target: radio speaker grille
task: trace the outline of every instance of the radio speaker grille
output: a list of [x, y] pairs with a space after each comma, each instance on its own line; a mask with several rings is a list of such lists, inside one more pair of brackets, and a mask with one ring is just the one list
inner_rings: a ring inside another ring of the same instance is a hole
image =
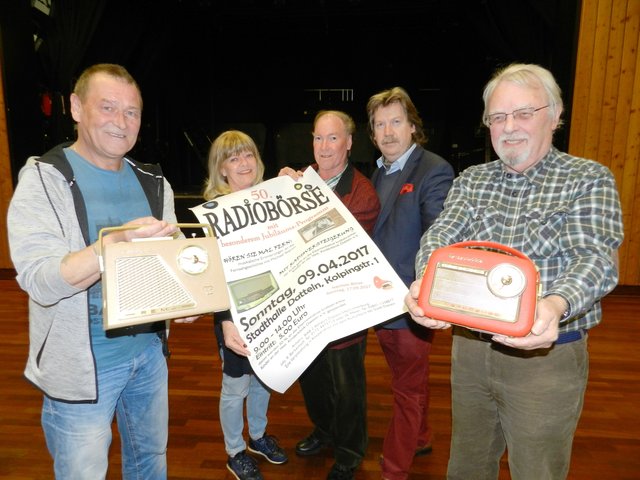
[[[116, 260], [119, 315], [123, 317], [132, 316], [142, 316], [194, 307], [196, 303], [194, 299], [178, 280], [167, 264], [160, 256], [152, 255], [132, 257], [123, 257]], [[137, 286], [145, 284], [148, 288], [141, 290]]]

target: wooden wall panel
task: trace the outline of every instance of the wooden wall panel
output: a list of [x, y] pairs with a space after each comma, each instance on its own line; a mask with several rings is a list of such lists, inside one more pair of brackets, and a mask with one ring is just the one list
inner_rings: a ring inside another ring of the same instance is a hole
[[[609, 44], [609, 30], [611, 10], [611, 0], [599, 0], [597, 8], [596, 28], [594, 32], [595, 40], [593, 44], [592, 67], [589, 73], [590, 77], [589, 95], [587, 104], [588, 108], [586, 118], [587, 123], [585, 139], [585, 150], [591, 152], [597, 152], [601, 129], [596, 127], [602, 125], [602, 108], [607, 62], [607, 51]], [[592, 155], [590, 158], [599, 158]]]
[[[586, 137], [587, 127], [587, 117], [589, 96], [591, 84], [591, 67], [593, 60], [597, 11], [593, 6], [587, 7], [588, 0], [584, 0], [582, 9], [579, 28], [580, 36], [579, 43], [581, 47], [578, 52], [575, 70], [575, 79], [571, 125], [569, 148], [570, 151], [575, 151], [584, 148], [583, 142]], [[571, 99], [565, 98], [564, 100], [567, 104]]]
[[625, 239], [620, 254], [620, 285], [640, 285], [640, 179], [638, 174], [640, 146], [640, 60], [638, 53], [640, 42], [640, 0], [583, 0], [581, 13], [569, 149], [572, 154], [597, 160], [610, 168], [615, 176], [621, 198], [625, 227]]
[[627, 127], [615, 138], [616, 145], [624, 154], [624, 166], [623, 177], [624, 187], [621, 194], [624, 202], [625, 220], [626, 247], [624, 251], [624, 260], [625, 284], [640, 285], [640, 177], [639, 173], [640, 155], [639, 145], [640, 141], [640, 58], [638, 54], [640, 25], [640, 0], [629, 0], [630, 9], [628, 13], [625, 32], [625, 48], [623, 52], [622, 71], [624, 80], [621, 84], [620, 94], [624, 101], [620, 103], [619, 114], [616, 118]]
[[613, 154], [613, 149], [615, 133], [620, 127], [624, 132], [627, 123], [622, 114], [624, 126], [617, 122], [618, 107], [627, 102], [620, 97], [621, 85], [621, 72], [622, 54], [625, 44], [624, 39], [625, 29], [615, 27], [619, 25], [623, 25], [626, 14], [625, 2], [616, 1], [613, 5], [611, 19], [611, 25], [606, 63], [605, 72], [611, 72], [610, 76], [605, 74], [605, 86], [602, 101], [602, 116], [600, 124], [613, 126], [614, 134], [611, 135], [609, 129], [596, 129], [599, 134], [597, 159], [613, 170], [614, 159]]
[[0, 268], [4, 269], [13, 268], [10, 258], [8, 244], [6, 214], [11, 197], [13, 193], [11, 166], [9, 150], [4, 93], [2, 65], [0, 61]]
[[[631, 87], [633, 94], [631, 103], [628, 135], [626, 145], [626, 155], [627, 161], [625, 165], [629, 164], [630, 170], [628, 182], [634, 181], [633, 188], [628, 188], [629, 192], [624, 192], [626, 201], [631, 207], [632, 211], [626, 227], [626, 238], [625, 265], [629, 274], [622, 283], [630, 285], [640, 285], [640, 176], [638, 172], [640, 160], [640, 56], [636, 52], [636, 57], [634, 81]], [[635, 34], [638, 38], [640, 20], [635, 23]], [[640, 13], [636, 13], [636, 20], [640, 17]], [[640, 6], [640, 0], [637, 1]]]

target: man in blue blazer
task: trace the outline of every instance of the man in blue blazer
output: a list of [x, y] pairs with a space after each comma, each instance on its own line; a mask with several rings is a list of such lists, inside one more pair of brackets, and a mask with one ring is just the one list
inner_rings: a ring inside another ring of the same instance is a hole
[[[445, 159], [421, 147], [426, 141], [421, 118], [407, 92], [398, 86], [371, 96], [367, 105], [371, 139], [383, 155], [377, 160], [378, 167], [371, 177], [381, 203], [381, 210], [373, 231], [373, 239], [407, 287], [416, 279], [415, 260], [421, 236], [439, 215], [454, 178], [453, 168]], [[407, 313], [377, 327], [376, 331], [379, 342], [391, 371], [394, 400], [393, 415], [384, 441], [381, 459], [382, 478], [386, 480], [407, 480], [414, 456], [431, 453], [431, 431], [428, 420], [429, 390], [428, 382], [429, 362], [433, 330], [423, 328], [411, 320]]]

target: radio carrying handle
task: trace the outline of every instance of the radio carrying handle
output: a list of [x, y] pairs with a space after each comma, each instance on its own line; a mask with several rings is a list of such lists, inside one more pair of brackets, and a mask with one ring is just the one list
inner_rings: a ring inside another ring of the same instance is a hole
[[[99, 232], [98, 237], [98, 253], [97, 251], [100, 267], [100, 272], [103, 272], [103, 258], [102, 254], [103, 250], [103, 238], [106, 233], [117, 231], [131, 230], [143, 227], [145, 225], [140, 225], [132, 224], [134, 225], [109, 227], [102, 228]], [[175, 224], [179, 229], [184, 228], [202, 228], [207, 233], [206, 237], [215, 237], [212, 227], [208, 224], [200, 223], [179, 223]], [[175, 233], [173, 239], [177, 238], [178, 232]], [[150, 237], [147, 239], [152, 239], [156, 237]], [[160, 240], [160, 237], [156, 238]]]
[[480, 248], [496, 250], [516, 257], [526, 259], [530, 259], [525, 254], [513, 248], [496, 242], [484, 241], [475, 241], [471, 240], [457, 243], [450, 245], [450, 247], [475, 248]]

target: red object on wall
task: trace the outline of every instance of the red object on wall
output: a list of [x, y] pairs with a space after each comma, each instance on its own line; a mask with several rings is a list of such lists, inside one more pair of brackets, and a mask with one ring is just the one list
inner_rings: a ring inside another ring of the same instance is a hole
[[52, 113], [52, 101], [51, 96], [49, 92], [44, 92], [41, 96], [41, 109], [43, 113], [46, 117], [50, 117]]

